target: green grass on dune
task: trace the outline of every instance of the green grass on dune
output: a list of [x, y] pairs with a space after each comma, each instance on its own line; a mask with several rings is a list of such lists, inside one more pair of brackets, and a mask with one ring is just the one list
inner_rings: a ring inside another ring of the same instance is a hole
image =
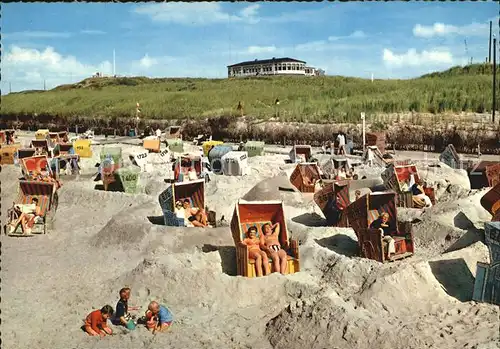
[[[143, 77], [87, 79], [73, 85], [63, 85], [46, 92], [33, 91], [10, 94], [2, 97], [1, 114], [49, 114], [67, 117], [127, 117], [135, 115], [136, 102], [140, 102], [143, 118], [180, 119], [239, 114], [236, 110], [239, 100], [243, 103], [245, 114], [264, 119], [276, 116], [279, 111], [279, 119], [287, 121], [306, 121], [314, 122], [359, 120], [359, 112], [376, 113], [419, 112], [440, 113], [465, 111], [482, 113], [491, 111], [492, 81], [491, 65], [479, 64], [465, 67], [454, 67], [444, 72], [432, 73], [416, 79], [404, 80], [370, 80], [337, 76], [313, 77], [261, 77], [226, 79], [155, 78], [151, 79]], [[277, 97], [280, 101], [279, 108], [273, 104]]]

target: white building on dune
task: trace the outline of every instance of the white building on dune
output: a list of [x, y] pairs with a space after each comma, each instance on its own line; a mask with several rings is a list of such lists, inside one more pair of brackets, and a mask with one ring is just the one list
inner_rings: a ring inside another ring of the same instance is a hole
[[287, 57], [283, 58], [273, 58], [272, 59], [247, 61], [227, 66], [228, 70], [228, 77], [241, 77], [265, 75], [290, 75], [313, 76], [325, 75], [323, 70], [312, 67], [305, 66], [307, 62]]

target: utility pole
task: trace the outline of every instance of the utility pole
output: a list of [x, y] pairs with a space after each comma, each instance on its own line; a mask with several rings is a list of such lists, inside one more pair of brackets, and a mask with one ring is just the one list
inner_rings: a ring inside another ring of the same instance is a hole
[[11, 93], [11, 82], [9, 82], [9, 93]]
[[492, 87], [493, 91], [492, 112], [492, 122], [495, 123], [495, 119], [496, 101], [496, 39], [494, 36], [493, 41], [493, 89]]
[[491, 63], [492, 45], [492, 21], [490, 21], [489, 32], [489, 50], [488, 63]]
[[115, 49], [113, 49], [113, 78], [116, 74], [116, 73], [115, 66], [116, 68], [115, 61]]
[[44, 91], [46, 91], [46, 81], [44, 78]]

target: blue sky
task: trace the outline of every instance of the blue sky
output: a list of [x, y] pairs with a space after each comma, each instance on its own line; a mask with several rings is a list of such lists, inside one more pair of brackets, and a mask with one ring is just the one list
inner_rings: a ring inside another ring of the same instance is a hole
[[113, 48], [116, 52], [116, 74], [127, 76], [176, 77], [186, 76], [223, 78], [227, 76], [226, 66], [240, 61], [278, 57], [291, 57], [304, 60], [310, 65], [324, 69], [330, 75], [384, 78], [407, 78], [465, 63], [467, 59], [464, 40], [467, 41], [468, 56], [476, 62], [483, 61], [488, 55], [489, 20], [494, 20], [493, 33], [499, 34], [498, 19], [499, 5], [492, 2], [380, 2], [248, 3], [110, 3], [10, 3], [2, 5], [2, 94], [27, 89], [42, 89], [44, 79], [48, 89], [64, 83], [76, 82], [98, 71], [112, 75]]

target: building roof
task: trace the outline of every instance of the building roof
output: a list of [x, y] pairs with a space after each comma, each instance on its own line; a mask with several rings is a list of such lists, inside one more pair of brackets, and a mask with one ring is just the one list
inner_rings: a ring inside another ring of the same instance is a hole
[[245, 66], [259, 64], [264, 64], [279, 63], [286, 62], [305, 63], [307, 62], [287, 57], [281, 58], [277, 58], [273, 57], [272, 59], [258, 60], [256, 59], [252, 61], [246, 61], [231, 65], [227, 66], [228, 68], [232, 67], [241, 66]]

